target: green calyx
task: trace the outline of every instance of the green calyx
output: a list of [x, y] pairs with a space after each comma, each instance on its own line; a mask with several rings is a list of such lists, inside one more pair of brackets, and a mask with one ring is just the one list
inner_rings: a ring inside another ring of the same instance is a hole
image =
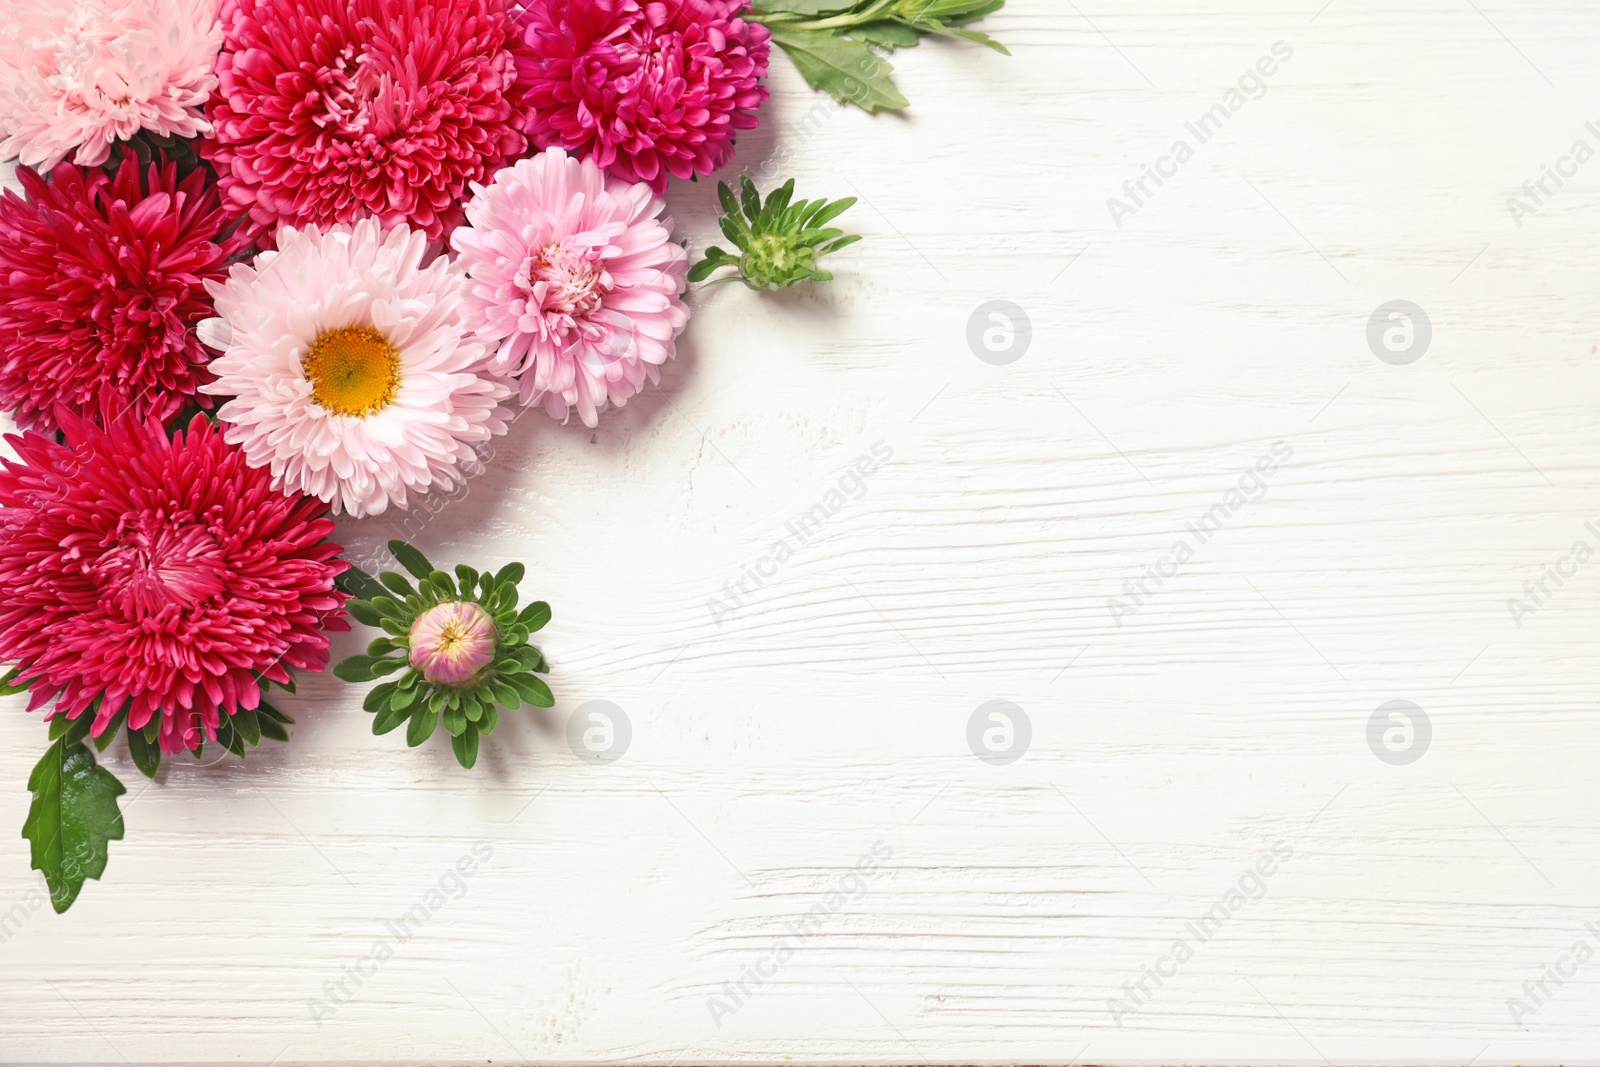
[[805, 281], [830, 281], [834, 275], [817, 267], [818, 258], [859, 241], [861, 237], [827, 225], [857, 202], [853, 197], [831, 202], [824, 199], [793, 201], [794, 179], [787, 181], [763, 201], [753, 182], [746, 176], [739, 177], [740, 193], [719, 181], [718, 194], [725, 213], [718, 222], [724, 234], [739, 251], [737, 255], [714, 245], [689, 273], [690, 282], [703, 282], [725, 266], [736, 271], [716, 281], [741, 280], [750, 290], [778, 290]]
[[[458, 564], [453, 576], [435, 568], [422, 553], [404, 541], [392, 540], [388, 548], [417, 584], [398, 572], [384, 571], [376, 579], [354, 568], [341, 577], [341, 587], [355, 597], [344, 606], [357, 621], [383, 630], [387, 636], [372, 641], [366, 654], [347, 658], [332, 669], [343, 680], [359, 683], [399, 675], [372, 688], [362, 706], [374, 715], [373, 734], [384, 735], [405, 725], [408, 746], [419, 747], [443, 724], [459, 763], [467, 769], [475, 765], [481, 736], [494, 732], [500, 707], [515, 711], [523, 702], [536, 707], [552, 707], [555, 700], [547, 684], [536, 675], [549, 672], [541, 651], [528, 643], [530, 637], [551, 619], [551, 607], [541, 600], [519, 608], [517, 585], [526, 573], [522, 563], [513, 563], [492, 574]], [[457, 601], [478, 605], [492, 620], [496, 638], [492, 661], [464, 684], [432, 683], [411, 660], [411, 634], [417, 620], [431, 609]]]

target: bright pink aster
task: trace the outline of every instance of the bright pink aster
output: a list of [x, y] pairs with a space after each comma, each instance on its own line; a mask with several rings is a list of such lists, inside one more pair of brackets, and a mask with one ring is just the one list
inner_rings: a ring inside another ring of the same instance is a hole
[[206, 109], [215, 131], [201, 149], [217, 168], [225, 195], [250, 214], [258, 229], [274, 229], [278, 223], [324, 228], [374, 214], [387, 228], [405, 222], [437, 242], [458, 220], [469, 182], [483, 179], [526, 150], [523, 113], [507, 94], [516, 72], [507, 43], [516, 30], [504, 0], [223, 0], [224, 50], [216, 65], [221, 86]]
[[327, 631], [348, 628], [334, 578], [347, 567], [327, 538], [334, 528], [322, 501], [272, 490], [270, 471], [253, 469], [204, 416], [199, 417], [170, 440], [157, 421], [109, 419], [109, 430], [79, 418], [64, 421], [65, 445], [35, 432], [5, 438], [22, 459], [0, 469], [0, 660], [21, 665], [20, 683], [32, 682], [30, 711], [56, 699], [52, 714], [77, 718], [94, 706], [93, 734], [99, 736], [125, 706], [134, 730], [158, 717], [162, 752], [189, 751], [214, 738], [221, 715], [258, 706], [262, 679], [285, 682], [288, 668], [323, 670], [329, 658]]
[[174, 165], [142, 167], [130, 152], [114, 177], [62, 162], [47, 181], [25, 168], [17, 170], [27, 198], [8, 192], [0, 200], [0, 406], [14, 410], [18, 424], [50, 432], [72, 415], [130, 408], [136, 417], [171, 418], [188, 399], [210, 407], [210, 397], [196, 396], [197, 385], [210, 379], [203, 367], [210, 357], [193, 335], [196, 322], [216, 314], [204, 283], [226, 279], [228, 260], [244, 248], [243, 238], [221, 236], [227, 223], [217, 192], [201, 168], [179, 182]]
[[672, 219], [659, 217], [664, 205], [647, 184], [608, 178], [592, 159], [577, 160], [556, 147], [501, 171], [467, 206], [468, 223], [450, 236], [470, 283], [462, 303], [462, 324], [493, 353], [487, 366], [491, 374], [520, 377], [522, 403], [541, 403], [550, 416], [565, 419], [572, 407], [591, 428], [608, 403], [620, 405], [659, 375], [658, 366], [675, 355], [675, 339], [690, 318], [681, 296], [686, 284], [688, 253], [671, 239]]
[[641, 3], [634, 0], [525, 0], [523, 40], [517, 48], [518, 91], [531, 111], [527, 131], [536, 148], [562, 147], [580, 156], [589, 156], [616, 178], [648, 182], [657, 194], [664, 192], [669, 174], [682, 178], [714, 171], [731, 161], [736, 131], [757, 127], [757, 110], [769, 93], [759, 82], [767, 70], [771, 34], [764, 26], [737, 17], [749, 7], [743, 0], [675, 0]]

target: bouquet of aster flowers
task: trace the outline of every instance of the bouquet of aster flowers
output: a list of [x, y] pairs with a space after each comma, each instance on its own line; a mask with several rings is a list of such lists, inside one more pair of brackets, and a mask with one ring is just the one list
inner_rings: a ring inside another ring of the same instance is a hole
[[527, 407], [590, 427], [655, 381], [690, 319], [687, 287], [718, 272], [760, 290], [832, 278], [816, 261], [858, 239], [830, 224], [854, 202], [795, 199], [792, 181], [763, 198], [750, 180], [722, 188], [722, 232], [739, 252], [711, 248], [693, 267], [662, 202], [670, 181], [712, 174], [733, 162], [737, 134], [757, 126], [774, 42], [810, 83], [870, 109], [904, 107], [881, 56], [931, 33], [999, 46], [967, 25], [1003, 0], [758, 0], [267, 0], [62, 0], [10, 4], [0, 20], [0, 160], [16, 160], [19, 189], [0, 196], [0, 405], [20, 428], [0, 475], [0, 688], [45, 711], [48, 745], [27, 784], [34, 798], [23, 830], [59, 912], [106, 869], [108, 842], [122, 838], [121, 784], [94, 756], [122, 738], [138, 771], [154, 779], [165, 757], [287, 741], [295, 673], [330, 667], [330, 635], [358, 622], [380, 634], [333, 670], [350, 683], [377, 683], [365, 697], [377, 735], [404, 728], [413, 747], [442, 729], [461, 765], [471, 767], [502, 711], [553, 704], [544, 656], [529, 638], [552, 618], [548, 603], [520, 601], [524, 566], [438, 568], [409, 543], [390, 542], [399, 570], [367, 575], [334, 543], [337, 516], [360, 520], [450, 494], [472, 473], [480, 451]]

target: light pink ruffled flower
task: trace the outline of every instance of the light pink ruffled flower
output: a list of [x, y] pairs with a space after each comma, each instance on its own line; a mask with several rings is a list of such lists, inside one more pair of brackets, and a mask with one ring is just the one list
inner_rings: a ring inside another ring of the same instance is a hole
[[658, 218], [664, 206], [647, 185], [609, 178], [592, 159], [576, 160], [557, 148], [503, 170], [467, 206], [469, 225], [453, 232], [451, 242], [470, 281], [462, 308], [463, 324], [494, 353], [487, 367], [492, 374], [520, 376], [523, 404], [541, 403], [550, 416], [564, 420], [572, 407], [591, 428], [608, 404], [622, 406], [647, 381], [659, 380], [658, 366], [675, 355], [675, 340], [690, 316], [680, 297], [686, 285], [688, 253], [671, 239], [671, 218]]
[[222, 42], [217, 0], [9, 0], [3, 5], [11, 12], [0, 26], [0, 134], [0, 159], [15, 158], [42, 171], [53, 167], [76, 149], [75, 163], [97, 167], [108, 158], [111, 144], [147, 130], [162, 136], [195, 137], [211, 130], [200, 111], [218, 83], [212, 69]]

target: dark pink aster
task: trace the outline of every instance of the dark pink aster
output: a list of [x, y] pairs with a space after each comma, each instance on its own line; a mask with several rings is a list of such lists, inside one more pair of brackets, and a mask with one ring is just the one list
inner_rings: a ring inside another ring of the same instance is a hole
[[0, 469], [0, 660], [20, 665], [18, 684], [31, 684], [31, 710], [56, 699], [54, 712], [76, 719], [93, 708], [95, 737], [126, 707], [131, 729], [158, 718], [163, 752], [191, 750], [214, 737], [221, 715], [258, 706], [262, 679], [287, 682], [289, 668], [323, 670], [329, 659], [327, 631], [348, 628], [334, 580], [344, 569], [322, 501], [271, 489], [271, 471], [253, 468], [203, 415], [170, 439], [158, 421], [107, 417], [106, 426], [70, 417], [63, 421], [64, 445], [36, 432], [6, 437], [21, 458]]
[[327, 226], [375, 214], [387, 228], [405, 221], [437, 242], [459, 219], [470, 181], [486, 182], [496, 170], [525, 151], [524, 116], [507, 93], [517, 74], [507, 43], [516, 30], [505, 0], [223, 0], [224, 46], [216, 67], [220, 83], [206, 110], [214, 133], [201, 149], [217, 168], [225, 195], [249, 213], [258, 230], [273, 230], [278, 224]]
[[103, 405], [169, 420], [189, 399], [209, 408], [212, 399], [196, 395], [197, 385], [211, 380], [204, 368], [210, 356], [194, 337], [194, 324], [215, 314], [204, 283], [226, 279], [228, 260], [244, 248], [244, 239], [222, 236], [227, 224], [216, 189], [200, 168], [180, 182], [174, 165], [142, 167], [130, 152], [114, 176], [62, 162], [47, 181], [25, 167], [16, 172], [27, 198], [8, 192], [0, 200], [0, 405], [14, 410], [18, 424], [50, 432], [70, 415], [99, 411]]
[[767, 71], [771, 33], [763, 26], [737, 17], [749, 7], [743, 0], [674, 0], [640, 3], [635, 0], [525, 0], [523, 42], [517, 46], [518, 91], [530, 111], [527, 131], [536, 148], [562, 147], [580, 158], [591, 157], [614, 178], [646, 182], [660, 195], [670, 175], [685, 178], [714, 171], [731, 161], [736, 131], [757, 127], [757, 110], [769, 93], [760, 83]]

